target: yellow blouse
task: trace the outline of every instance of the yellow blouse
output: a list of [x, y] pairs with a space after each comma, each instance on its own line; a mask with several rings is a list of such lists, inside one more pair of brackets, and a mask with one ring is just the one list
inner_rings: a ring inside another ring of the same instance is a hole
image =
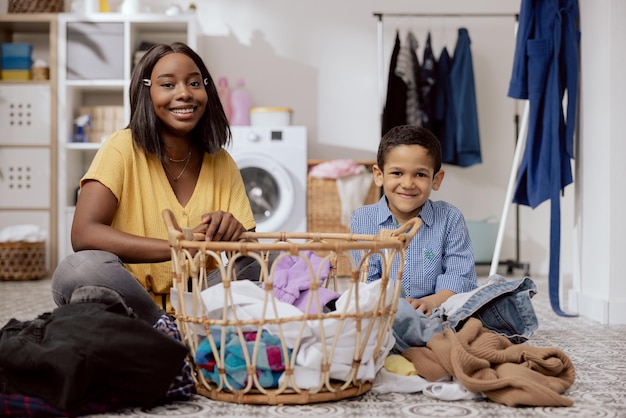
[[[195, 227], [200, 223], [202, 214], [219, 210], [230, 212], [248, 229], [255, 228], [255, 223], [240, 172], [233, 158], [223, 149], [212, 155], [205, 153], [199, 177], [193, 193], [185, 208], [179, 203], [169, 183], [162, 165], [155, 155], [148, 155], [133, 146], [130, 130], [126, 129], [115, 133], [104, 142], [98, 151], [87, 172], [81, 180], [81, 187], [88, 180], [96, 180], [111, 190], [118, 201], [118, 208], [112, 222], [112, 227], [134, 235], [163, 239], [167, 240], [167, 232], [161, 213], [164, 208], [170, 209], [181, 227]], [[168, 295], [172, 284], [171, 261], [159, 263], [125, 264], [125, 266], [134, 276], [152, 295], [158, 305], [162, 306], [162, 294]], [[168, 310], [172, 309], [168, 300]]]

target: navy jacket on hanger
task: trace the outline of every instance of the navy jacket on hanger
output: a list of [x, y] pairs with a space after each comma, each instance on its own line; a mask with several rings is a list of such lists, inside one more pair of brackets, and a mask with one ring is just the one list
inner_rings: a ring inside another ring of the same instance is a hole
[[473, 64], [470, 46], [471, 42], [467, 28], [459, 28], [457, 42], [454, 53], [452, 67], [450, 73], [450, 80], [451, 104], [454, 108], [455, 126], [455, 133], [457, 165], [463, 167], [468, 167], [482, 162], [481, 154], [476, 97], [474, 79]]

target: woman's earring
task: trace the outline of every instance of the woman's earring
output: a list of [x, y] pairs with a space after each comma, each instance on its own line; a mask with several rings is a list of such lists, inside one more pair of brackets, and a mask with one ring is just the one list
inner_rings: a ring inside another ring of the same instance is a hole
[[204, 78], [204, 79], [203, 81], [205, 86], [207, 86], [209, 83], [208, 78]]
[[151, 85], [152, 84], [150, 79], [142, 79], [142, 81], [144, 85], [145, 86], [150, 87]]

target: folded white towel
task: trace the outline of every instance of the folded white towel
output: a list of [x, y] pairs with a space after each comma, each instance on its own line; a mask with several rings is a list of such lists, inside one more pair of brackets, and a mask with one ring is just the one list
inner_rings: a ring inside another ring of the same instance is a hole
[[372, 173], [367, 171], [362, 173], [336, 178], [336, 184], [341, 204], [341, 216], [340, 220], [341, 224], [350, 227], [350, 218], [353, 211], [362, 206], [363, 206], [369, 192], [373, 179]]

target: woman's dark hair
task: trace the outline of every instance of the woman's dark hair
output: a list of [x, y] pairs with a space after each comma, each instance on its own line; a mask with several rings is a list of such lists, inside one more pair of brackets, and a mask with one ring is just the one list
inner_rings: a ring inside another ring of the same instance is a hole
[[419, 126], [409, 125], [403, 125], [394, 127], [383, 136], [379, 145], [377, 156], [377, 164], [380, 169], [383, 170], [386, 158], [391, 149], [400, 145], [419, 145], [427, 149], [428, 153], [433, 159], [434, 174], [438, 173], [441, 169], [442, 161], [440, 141], [432, 132], [425, 128]]
[[158, 158], [163, 159], [163, 144], [159, 134], [163, 127], [162, 123], [155, 113], [150, 95], [150, 88], [144, 85], [143, 80], [151, 78], [153, 69], [158, 61], [163, 57], [172, 53], [182, 53], [191, 58], [200, 70], [203, 80], [206, 79], [205, 89], [208, 97], [205, 113], [200, 121], [192, 132], [192, 140], [195, 144], [206, 152], [211, 154], [216, 152], [231, 140], [231, 134], [228, 121], [223, 109], [213, 80], [201, 57], [186, 44], [179, 42], [168, 44], [158, 44], [151, 47], [143, 56], [136, 66], [131, 77], [129, 90], [130, 106], [130, 121], [127, 128], [131, 129], [134, 144], [148, 154], [156, 154]]

